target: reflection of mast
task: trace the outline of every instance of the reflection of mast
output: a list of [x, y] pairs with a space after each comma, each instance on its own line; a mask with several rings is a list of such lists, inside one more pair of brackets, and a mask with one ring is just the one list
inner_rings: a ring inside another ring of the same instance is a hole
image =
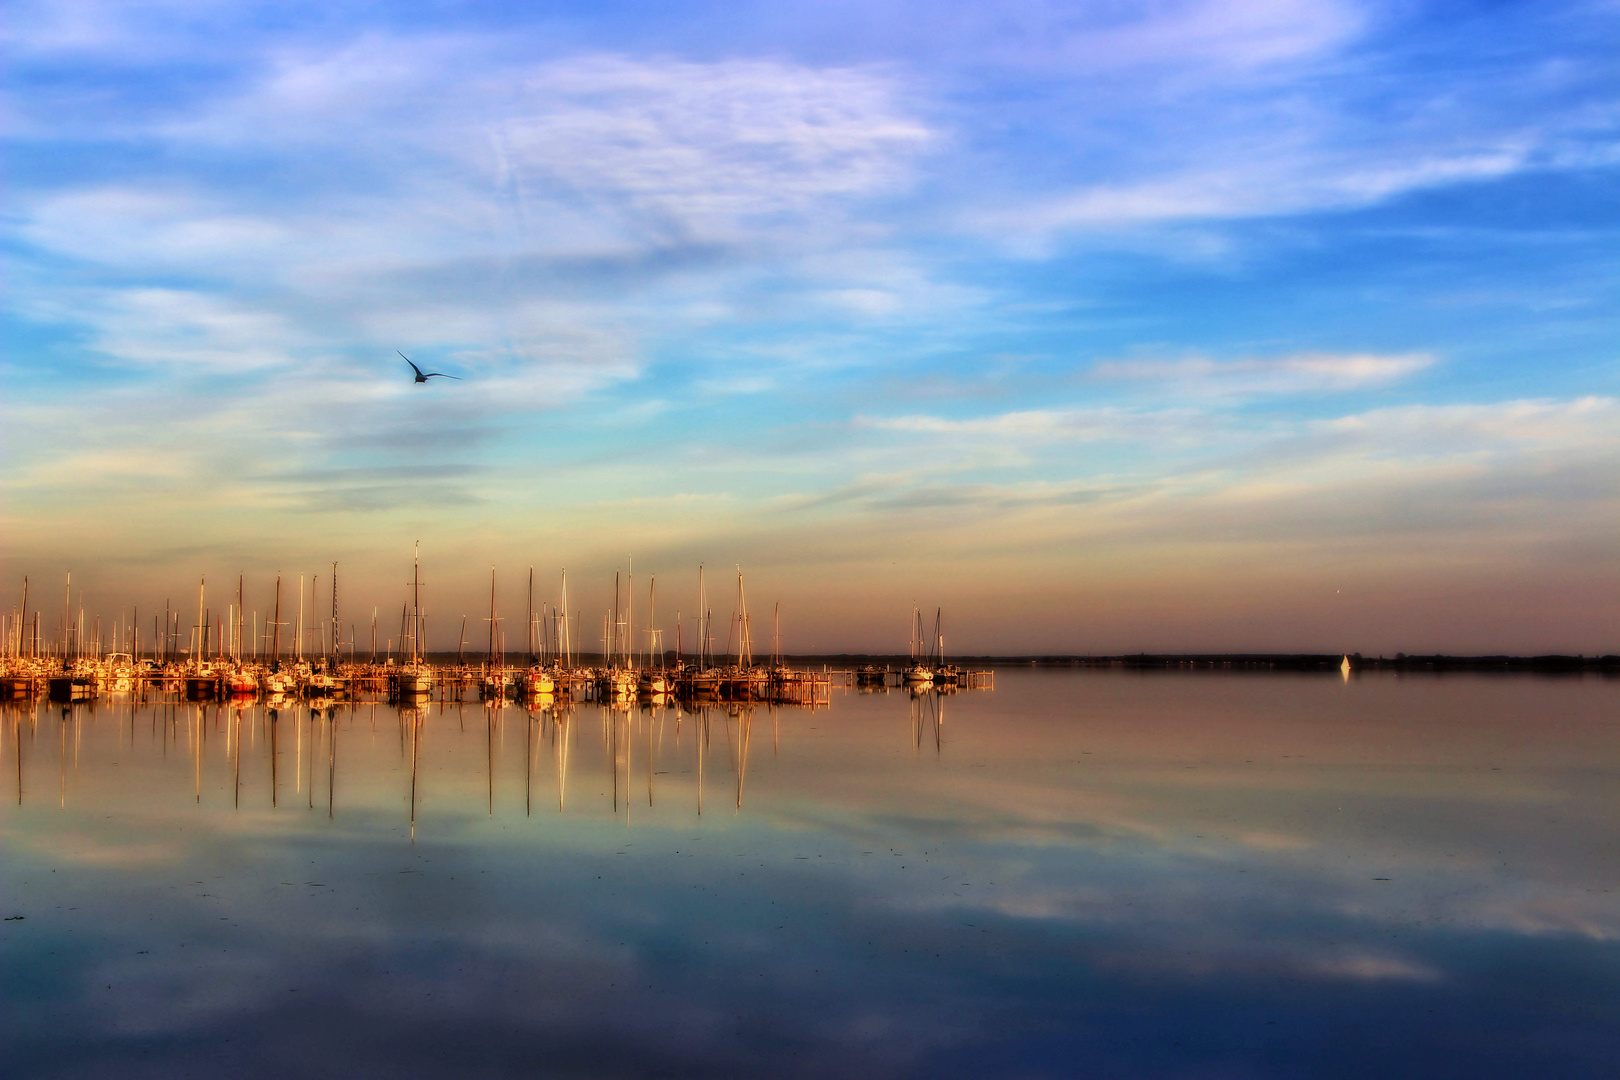
[[739, 718], [739, 738], [737, 746], [736, 772], [737, 776], [737, 809], [741, 810], [751, 734], [752, 709], [744, 709]]
[[610, 764], [612, 775], [612, 789], [613, 809], [616, 815], [618, 807], [618, 782], [619, 774], [618, 723], [613, 711], [610, 707], [606, 712], [608, 744]]
[[559, 813], [564, 810], [569, 756], [569, 733], [568, 716], [560, 717], [553, 716], [553, 733], [557, 748], [558, 798]]
[[272, 709], [269, 713], [270, 743], [270, 758], [272, 809], [276, 809], [278, 801], [278, 777], [277, 773], [278, 759], [278, 734], [279, 726], [276, 711]]
[[647, 725], [647, 758], [648, 796], [649, 808], [654, 805], [654, 794], [653, 790], [654, 780], [655, 758], [654, 725], [649, 714]]
[[328, 750], [328, 813], [329, 819], [333, 818], [334, 810], [335, 758], [335, 748], [337, 731], [336, 712], [335, 708], [329, 713]]
[[300, 731], [308, 720], [310, 749], [303, 767], [305, 771], [300, 779], [306, 794], [306, 808], [313, 810], [314, 763], [319, 741], [319, 734], [316, 727], [319, 716], [316, 710], [310, 708], [307, 718], [299, 716]]
[[702, 816], [702, 807], [704, 763], [707, 748], [709, 725], [709, 708], [703, 705], [700, 709], [698, 729], [695, 735], [695, 740], [697, 752], [697, 815]]
[[411, 775], [409, 820], [411, 841], [414, 845], [414, 832], [417, 798], [417, 786], [419, 755], [419, 747], [421, 735], [421, 714], [419, 710], [410, 710], [411, 730]]

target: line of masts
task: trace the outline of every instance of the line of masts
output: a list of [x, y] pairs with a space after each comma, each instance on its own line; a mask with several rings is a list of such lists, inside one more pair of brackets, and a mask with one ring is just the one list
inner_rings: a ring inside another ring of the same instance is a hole
[[[284, 658], [283, 575], [277, 574], [269, 619], [247, 608], [245, 574], [239, 573], [234, 599], [217, 615], [208, 605], [206, 577], [199, 578], [196, 618], [188, 632], [170, 601], [152, 618], [151, 637], [143, 641], [136, 607], [127, 623], [121, 613], [108, 639], [97, 616], [87, 637], [82, 589], [76, 613], [70, 572], [65, 581], [60, 631], [53, 639], [44, 637], [43, 612], [30, 606], [30, 577], [23, 577], [21, 603], [12, 612], [0, 613], [0, 658], [73, 660], [118, 654], [170, 663], [182, 660], [281, 663]], [[615, 572], [613, 606], [604, 613], [601, 656], [610, 669], [665, 666], [664, 631], [657, 626], [656, 576], [648, 579], [646, 628], [636, 635], [633, 559], [623, 574]], [[298, 576], [297, 609], [287, 659], [336, 661], [346, 649], [355, 657], [360, 629], [351, 623], [346, 641], [339, 608], [338, 564], [334, 561], [330, 578], [330, 614], [310, 624], [307, 617], [320, 609], [320, 576]], [[529, 567], [524, 649], [528, 663], [576, 664], [579, 614], [569, 611], [567, 569], [562, 570], [560, 603], [535, 605], [534, 568]], [[402, 606], [399, 651], [412, 665], [424, 662], [428, 650], [419, 543], [414, 551], [409, 600]], [[754, 665], [754, 646], [743, 571], [737, 567], [737, 602], [728, 629], [725, 652], [739, 668]], [[707, 592], [706, 567], [698, 567], [694, 666], [705, 670], [715, 665], [714, 615]], [[492, 567], [485, 663], [497, 666], [505, 662], [505, 638], [499, 613], [496, 569]], [[771, 664], [781, 664], [779, 602], [773, 618]], [[683, 612], [676, 611], [676, 662], [686, 662]], [[374, 663], [378, 654], [377, 612], [372, 609], [369, 656]], [[465, 617], [458, 654], [465, 652]], [[394, 640], [386, 640], [386, 654], [393, 657]]]

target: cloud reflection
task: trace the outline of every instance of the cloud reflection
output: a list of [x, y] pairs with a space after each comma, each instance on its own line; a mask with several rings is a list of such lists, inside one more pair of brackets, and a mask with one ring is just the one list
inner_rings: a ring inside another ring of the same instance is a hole
[[[700, 760], [697, 715], [579, 710], [554, 731], [520, 709], [435, 708], [422, 718], [419, 748], [389, 707], [279, 712], [274, 770], [266, 716], [250, 710], [239, 728], [212, 707], [82, 709], [61, 731], [58, 710], [6, 710], [0, 764], [23, 762], [25, 797], [0, 817], [8, 870], [3, 901], [27, 915], [0, 938], [8, 973], [5, 1033], [32, 1071], [70, 1062], [89, 1076], [145, 1046], [171, 1069], [217, 1054], [255, 1076], [307, 1065], [422, 1075], [506, 1074], [542, 1061], [584, 1069], [794, 1075], [1022, 1074], [1086, 1055], [1115, 1069], [1292, 1075], [1331, 1067], [1373, 1067], [1355, 1032], [1377, 1024], [1415, 1077], [1436, 1060], [1463, 1061], [1475, 1075], [1576, 1072], [1619, 1051], [1602, 1033], [1617, 983], [1612, 865], [1590, 856], [1614, 829], [1606, 808], [1608, 686], [1594, 680], [1362, 680], [1001, 671], [995, 693], [957, 695], [917, 711], [904, 695], [839, 696], [830, 711], [756, 710], [751, 722], [714, 711]], [[1561, 989], [1528, 1009], [1517, 987], [1527, 977]], [[337, 733], [333, 818], [324, 814], [326, 756]], [[408, 826], [411, 761], [420, 758], [414, 843]], [[1554, 725], [1526, 740], [1531, 712]], [[274, 1039], [289, 1024], [304, 1034], [295, 1045]]]

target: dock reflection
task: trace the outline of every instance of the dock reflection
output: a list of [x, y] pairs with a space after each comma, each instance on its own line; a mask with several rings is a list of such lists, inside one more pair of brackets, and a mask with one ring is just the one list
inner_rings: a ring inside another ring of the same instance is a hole
[[[641, 799], [647, 811], [670, 810], [681, 804], [659, 796], [687, 788], [686, 807], [701, 817], [713, 775], [715, 740], [725, 743], [718, 765], [726, 774], [733, 811], [745, 810], [756, 715], [763, 711], [770, 724], [773, 761], [782, 754], [785, 727], [791, 742], [796, 721], [827, 715], [828, 705], [679, 700], [668, 694], [584, 702], [542, 696], [518, 702], [497, 698], [475, 703], [483, 721], [469, 729], [467, 703], [459, 700], [304, 700], [276, 695], [259, 700], [197, 702], [159, 693], [126, 702], [92, 701], [57, 704], [42, 700], [0, 702], [10, 753], [17, 806], [39, 796], [40, 736], [55, 736], [56, 803], [61, 810], [75, 797], [93, 798], [104, 775], [75, 793], [84, 738], [114, 737], [102, 756], [119, 757], [118, 766], [139, 764], [155, 754], [158, 773], [181, 783], [167, 762], [185, 760], [184, 786], [194, 806], [226, 802], [232, 810], [311, 811], [324, 804], [327, 819], [337, 820], [348, 810], [370, 814], [387, 805], [389, 784], [397, 782], [407, 835], [414, 838], [421, 815], [442, 805], [459, 811], [468, 802], [468, 740], [478, 742], [478, 797], [484, 816], [494, 819], [503, 807], [503, 775], [521, 759], [521, 815], [533, 817], [538, 787], [554, 783], [556, 812], [569, 812], [570, 771], [585, 729], [599, 732], [598, 754], [588, 754], [584, 784], [602, 778], [606, 811], [627, 818]], [[944, 691], [913, 690], [889, 700], [906, 705], [913, 752], [931, 742], [936, 755], [943, 754]], [[379, 718], [395, 724], [397, 755], [380, 754], [377, 739]], [[543, 749], [552, 757], [549, 779], [536, 769]], [[508, 722], [523, 724], [522, 739], [507, 740]], [[573, 810], [595, 813], [592, 803], [576, 803]], [[347, 795], [339, 800], [340, 772]]]
[[1256, 1076], [1599, 1076], [1619, 1061], [1620, 930], [1617, 684], [1594, 679], [1024, 672], [1004, 674], [995, 695], [848, 691], [821, 709], [724, 700], [322, 701], [12, 701], [0, 708], [0, 971], [0, 1036], [11, 1075], [118, 1076], [149, 1057], [148, 1075], [444, 1075], [574, 1072], [590, 1075], [1069, 1075]]

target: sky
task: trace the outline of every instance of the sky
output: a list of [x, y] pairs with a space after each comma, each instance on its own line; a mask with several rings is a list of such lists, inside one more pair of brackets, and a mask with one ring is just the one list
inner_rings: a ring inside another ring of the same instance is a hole
[[[572, 608], [593, 626], [633, 557], [640, 605], [652, 574], [667, 645], [695, 607], [699, 564], [723, 625], [743, 568], [756, 637], [778, 601], [785, 649], [904, 651], [913, 604], [944, 611], [948, 650], [974, 653], [1190, 651], [1617, 652], [1620, 642], [1620, 5], [1611, 2], [1453, 3], [1250, 0], [1075, 3], [700, 3], [276, 5], [10, 2], [4, 24], [4, 273], [0, 422], [0, 608], [17, 608], [24, 574], [59, 623], [64, 574], [91, 616], [193, 603], [199, 577], [222, 598], [244, 574], [252, 612], [267, 608], [275, 577], [340, 573], [345, 622], [399, 609], [420, 540], [432, 644], [455, 648], [460, 617], [483, 628], [492, 567], [509, 644], [521, 635], [529, 567], [550, 604], [567, 567]], [[416, 386], [398, 353], [459, 378]]]

